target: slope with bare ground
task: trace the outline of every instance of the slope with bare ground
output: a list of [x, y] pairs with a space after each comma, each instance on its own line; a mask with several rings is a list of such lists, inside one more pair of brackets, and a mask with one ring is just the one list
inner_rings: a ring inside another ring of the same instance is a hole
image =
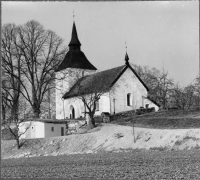
[[24, 147], [17, 151], [15, 143], [13, 140], [2, 140], [2, 159], [11, 158], [26, 157], [39, 156], [43, 156], [69, 154], [96, 153], [100, 151], [113, 151], [117, 152], [123, 150], [136, 149], [165, 150], [169, 150], [199, 148], [200, 146], [200, 129], [156, 129], [138, 128], [134, 128], [135, 139], [136, 141], [134, 144], [133, 128], [129, 126], [125, 126], [113, 124], [100, 124], [95, 129], [90, 130], [85, 134], [79, 134], [67, 136], [60, 137], [56, 137], [40, 139], [32, 139], [28, 140]]

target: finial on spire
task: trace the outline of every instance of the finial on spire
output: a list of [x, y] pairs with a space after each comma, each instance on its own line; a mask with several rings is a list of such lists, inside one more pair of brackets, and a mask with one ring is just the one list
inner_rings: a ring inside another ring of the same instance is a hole
[[73, 11], [73, 21], [75, 21], [75, 17], [74, 10]]
[[127, 45], [125, 41], [126, 54], [125, 55], [125, 64], [128, 65], [129, 64], [128, 60], [129, 62], [129, 58], [127, 52]]

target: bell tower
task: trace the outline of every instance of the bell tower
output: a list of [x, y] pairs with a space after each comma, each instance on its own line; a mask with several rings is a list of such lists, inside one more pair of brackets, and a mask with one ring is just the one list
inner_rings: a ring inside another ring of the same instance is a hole
[[64, 113], [65, 109], [64, 104], [64, 98], [62, 101], [62, 96], [72, 87], [77, 80], [77, 76], [80, 76], [79, 77], [95, 73], [97, 69], [96, 68], [96, 67], [91, 64], [85, 55], [81, 50], [81, 44], [79, 40], [76, 28], [75, 22], [73, 22], [72, 30], [71, 39], [68, 45], [69, 46], [69, 50], [65, 56], [65, 57], [55, 71], [56, 73], [56, 119], [64, 119], [65, 114]]

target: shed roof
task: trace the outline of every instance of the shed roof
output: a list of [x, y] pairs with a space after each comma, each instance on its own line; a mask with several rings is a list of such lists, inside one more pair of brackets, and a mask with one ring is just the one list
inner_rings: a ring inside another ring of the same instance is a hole
[[61, 119], [63, 120], [49, 119], [29, 119], [26, 121], [37, 122], [49, 123], [60, 124], [66, 124], [67, 122], [67, 120]]

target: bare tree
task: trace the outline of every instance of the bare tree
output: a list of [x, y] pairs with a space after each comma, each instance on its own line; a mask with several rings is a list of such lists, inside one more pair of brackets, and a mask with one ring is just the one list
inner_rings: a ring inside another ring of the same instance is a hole
[[152, 99], [157, 102], [161, 105], [163, 109], [167, 109], [169, 105], [171, 89], [173, 88], [173, 79], [169, 78], [169, 73], [164, 71], [159, 71], [159, 70], [155, 68], [151, 68], [151, 69], [147, 66], [142, 67], [142, 66], [133, 65], [133, 66], [137, 73], [141, 78], [147, 86], [149, 89], [148, 96]]
[[190, 109], [195, 103], [195, 86], [191, 84], [187, 86], [184, 88], [184, 90], [187, 101], [187, 108]]
[[193, 85], [189, 85], [183, 88], [182, 88], [177, 84], [172, 90], [171, 96], [173, 99], [175, 106], [183, 110], [184, 113], [185, 109], [189, 109], [190, 107], [194, 105], [195, 91], [194, 87]]
[[10, 108], [11, 117], [11, 121], [18, 117], [18, 111], [19, 102], [21, 87], [20, 80], [22, 79], [21, 76], [21, 71], [22, 65], [21, 56], [16, 48], [14, 44], [15, 39], [16, 41], [17, 27], [13, 24], [9, 24], [2, 27], [2, 46], [1, 51], [2, 49], [2, 72], [3, 70], [2, 77], [2, 105], [4, 116], [5, 119], [5, 109], [6, 107]]
[[[14, 45], [17, 50], [16, 53], [21, 58], [20, 61], [22, 64], [20, 71], [22, 77], [23, 75], [23, 80], [19, 78], [20, 85], [21, 85], [23, 90], [20, 90], [20, 92], [26, 99], [30, 104], [33, 110], [34, 117], [39, 118], [41, 111], [41, 104], [43, 101], [45, 94], [48, 92], [49, 88], [55, 88], [48, 85], [55, 81], [54, 71], [55, 69], [61, 61], [63, 57], [66, 52], [66, 48], [62, 47], [63, 40], [59, 37], [53, 32], [49, 30], [45, 30], [42, 25], [37, 22], [32, 20], [28, 22], [24, 25], [17, 28], [17, 32], [14, 39]], [[10, 74], [13, 75], [12, 71]]]
[[[24, 116], [24, 112], [23, 114], [24, 109], [28, 109], [27, 108], [25, 101], [21, 100], [18, 107], [18, 117], [17, 115], [14, 119], [11, 117], [7, 116], [6, 120], [4, 120], [2, 121], [2, 125], [5, 129], [9, 130], [9, 131], [16, 141], [17, 147], [19, 149], [26, 143], [26, 139], [23, 139], [21, 138], [23, 134], [25, 134], [28, 129], [29, 129], [31, 125], [31, 121], [28, 125], [26, 122], [27, 120]], [[22, 126], [25, 128], [20, 128]]]
[[169, 78], [169, 74], [163, 70], [160, 74], [157, 80], [157, 84], [154, 90], [155, 90], [155, 94], [157, 101], [158, 102], [160, 103], [163, 109], [168, 109], [169, 104], [170, 100], [170, 97], [171, 91], [173, 87], [174, 83], [173, 84], [173, 79]]
[[[21, 113], [22, 111], [22, 107], [24, 104], [22, 101], [21, 93], [22, 89], [21, 82], [23, 82], [22, 73], [21, 71], [23, 66], [22, 56], [21, 55], [16, 47], [14, 42], [16, 41], [17, 37], [17, 27], [13, 24], [8, 24], [3, 26], [2, 31], [2, 39], [1, 43], [2, 57], [2, 72], [3, 70], [2, 77], [2, 108], [3, 114], [2, 122], [1, 122], [3, 127], [9, 130], [9, 131], [13, 136], [16, 140], [18, 149], [22, 146], [23, 146], [24, 142], [20, 141], [20, 137], [24, 134], [29, 127], [30, 126], [27, 126], [23, 133], [19, 131], [19, 126], [26, 120], [22, 117]], [[27, 106], [23, 107], [27, 109]]]
[[197, 77], [195, 80], [194, 86], [195, 90], [195, 103], [197, 107], [197, 109], [200, 109], [200, 77]]
[[44, 116], [50, 118], [48, 119], [54, 118], [56, 114], [55, 115], [56, 111], [55, 113], [56, 108], [56, 104], [55, 100], [56, 96], [55, 92], [55, 88], [52, 87], [55, 87], [55, 83], [54, 82], [51, 86], [52, 88], [49, 87], [47, 93], [45, 93], [43, 100], [43, 102], [41, 104], [41, 116]]
[[175, 106], [183, 110], [184, 111], [187, 104], [187, 100], [185, 94], [184, 89], [180, 88], [178, 84], [173, 88], [173, 90], [171, 96], [173, 98]]
[[111, 90], [111, 87], [107, 87], [107, 86], [105, 83], [105, 77], [97, 75], [99, 74], [97, 73], [96, 73], [92, 75], [83, 75], [85, 74], [84, 70], [75, 73], [74, 78], [71, 82], [71, 86], [69, 88], [69, 92], [62, 97], [65, 98], [70, 98], [72, 92], [74, 98], [71, 99], [77, 98], [80, 99], [83, 103], [86, 109], [86, 112], [84, 112], [88, 115], [89, 119], [89, 123], [88, 126], [90, 126], [92, 128], [96, 126], [94, 116], [96, 111], [97, 105], [98, 102], [102, 95], [104, 95]]
[[134, 65], [132, 65], [134, 69], [137, 73], [141, 79], [142, 79], [149, 89], [151, 94], [155, 88], [156, 87], [158, 78], [160, 74], [160, 71], [159, 70], [155, 68], [151, 68], [151, 69], [147, 66], [143, 66], [143, 67], [139, 65], [140, 66]]
[[161, 76], [161, 72], [158, 69], [154, 68], [150, 68], [147, 66], [143, 66], [143, 67], [139, 65], [140, 66], [136, 65], [133, 65], [134, 70], [136, 71], [139, 76], [147, 86], [149, 89], [148, 96], [155, 101], [159, 103], [160, 103], [160, 99], [158, 95], [158, 91], [161, 87], [160, 88], [159, 77]]

